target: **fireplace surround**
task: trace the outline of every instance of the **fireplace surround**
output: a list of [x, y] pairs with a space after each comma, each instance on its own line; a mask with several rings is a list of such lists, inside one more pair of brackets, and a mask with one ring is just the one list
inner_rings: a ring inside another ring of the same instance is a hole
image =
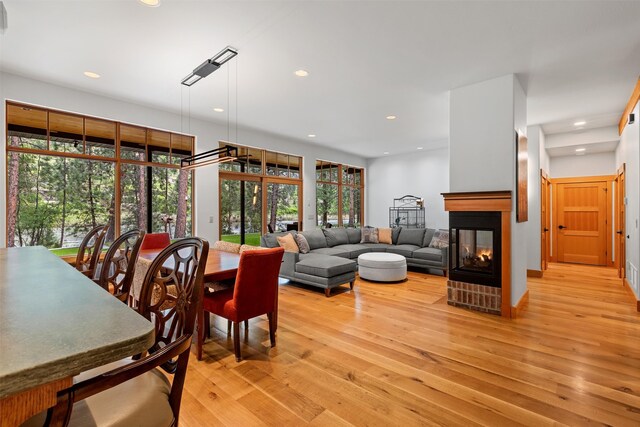
[[450, 216], [449, 275], [447, 286], [447, 302], [451, 305], [511, 318], [511, 218], [512, 202], [511, 191], [485, 192], [444, 193], [445, 209]]

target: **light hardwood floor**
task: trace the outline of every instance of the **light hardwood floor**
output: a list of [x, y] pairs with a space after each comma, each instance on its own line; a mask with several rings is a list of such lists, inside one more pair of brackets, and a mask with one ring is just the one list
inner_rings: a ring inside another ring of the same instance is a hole
[[408, 281], [397, 285], [374, 284], [358, 280], [354, 292], [346, 290], [327, 299], [321, 291], [281, 284], [279, 326], [276, 348], [270, 350], [266, 318], [252, 319], [249, 336], [242, 349], [245, 360], [235, 363], [231, 338], [226, 334], [226, 321], [216, 320], [201, 363], [191, 357], [184, 391], [180, 421], [182, 426], [319, 425], [331, 426], [352, 425], [520, 425], [585, 424], [640, 425], [640, 316], [613, 269], [552, 264], [543, 279], [529, 279], [530, 299], [516, 321], [447, 306], [445, 299], [446, 278], [410, 272]]

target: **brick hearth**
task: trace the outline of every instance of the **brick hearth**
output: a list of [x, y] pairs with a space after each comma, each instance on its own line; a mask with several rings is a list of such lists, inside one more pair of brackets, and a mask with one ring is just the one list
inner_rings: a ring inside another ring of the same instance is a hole
[[500, 315], [501, 313], [501, 306], [502, 300], [500, 288], [475, 284], [449, 280], [447, 283], [448, 304], [453, 306], [467, 308], [483, 312]]

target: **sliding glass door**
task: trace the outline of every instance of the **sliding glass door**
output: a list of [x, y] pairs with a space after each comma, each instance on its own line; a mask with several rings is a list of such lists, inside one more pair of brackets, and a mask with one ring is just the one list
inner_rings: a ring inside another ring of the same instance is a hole
[[267, 216], [266, 220], [267, 226], [267, 230], [271, 232], [295, 230], [299, 230], [299, 185], [280, 182], [266, 182], [267, 192]]
[[255, 245], [259, 245], [260, 237], [262, 233], [262, 191], [260, 181], [250, 181], [231, 179], [220, 179], [220, 220], [221, 240], [236, 243]]

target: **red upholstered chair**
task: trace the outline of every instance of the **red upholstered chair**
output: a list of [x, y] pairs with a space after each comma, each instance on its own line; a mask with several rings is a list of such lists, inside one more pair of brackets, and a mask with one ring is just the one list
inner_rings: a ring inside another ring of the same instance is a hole
[[275, 331], [277, 311], [278, 283], [278, 276], [283, 256], [284, 249], [280, 247], [266, 250], [251, 250], [243, 252], [240, 259], [235, 285], [232, 289], [224, 290], [203, 295], [203, 314], [207, 316], [212, 313], [233, 321], [233, 335], [235, 356], [237, 361], [241, 361], [241, 349], [239, 335], [239, 323], [264, 314], [268, 315], [271, 346], [275, 347]]
[[163, 249], [170, 245], [170, 238], [169, 233], [150, 233], [145, 235], [142, 245], [140, 250], [157, 249]]

